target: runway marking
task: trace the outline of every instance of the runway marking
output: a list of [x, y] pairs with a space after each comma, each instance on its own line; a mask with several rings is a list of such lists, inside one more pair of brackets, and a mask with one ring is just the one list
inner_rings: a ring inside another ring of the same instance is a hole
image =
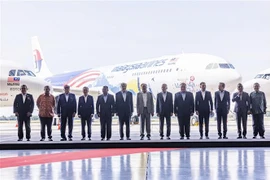
[[44, 154], [40, 155], [24, 156], [16, 157], [0, 158], [0, 168], [5, 168], [21, 166], [25, 166], [39, 164], [43, 164], [57, 162], [69, 161], [76, 160], [80, 160], [94, 158], [99, 158], [113, 156], [125, 155], [129, 154], [140, 153], [150, 152], [161, 151], [175, 150], [179, 150], [179, 148], [129, 148], [126, 148], [122, 149], [105, 149], [93, 150], [66, 152], [62, 153]]

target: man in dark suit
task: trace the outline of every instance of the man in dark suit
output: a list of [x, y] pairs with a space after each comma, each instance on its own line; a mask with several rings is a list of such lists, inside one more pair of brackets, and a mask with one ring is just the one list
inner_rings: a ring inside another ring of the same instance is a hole
[[167, 139], [170, 140], [171, 128], [171, 117], [173, 114], [173, 104], [172, 93], [168, 92], [167, 89], [167, 84], [162, 84], [161, 90], [163, 91], [157, 94], [156, 111], [157, 115], [159, 118], [159, 125], [160, 139], [162, 140], [164, 136], [163, 130], [164, 128], [164, 118], [166, 118], [167, 133], [166, 134]]
[[116, 110], [116, 113], [119, 118], [120, 137], [120, 140], [123, 140], [124, 135], [123, 130], [124, 123], [126, 127], [126, 136], [127, 140], [131, 140], [130, 137], [130, 119], [132, 115], [133, 111], [133, 98], [132, 93], [126, 90], [127, 86], [127, 84], [126, 83], [122, 83], [121, 86], [122, 90], [117, 93], [116, 94], [116, 102], [115, 106]]
[[265, 139], [264, 134], [265, 130], [264, 125], [264, 114], [266, 114], [267, 104], [265, 96], [265, 93], [259, 90], [260, 88], [260, 87], [259, 83], [254, 83], [253, 88], [254, 86], [254, 90], [255, 91], [251, 92], [250, 97], [251, 110], [253, 122], [253, 139], [257, 139], [256, 138], [259, 132], [261, 139]]
[[23, 124], [25, 124], [26, 133], [26, 137], [27, 141], [30, 141], [31, 135], [30, 136], [31, 131], [30, 124], [30, 118], [32, 115], [34, 107], [34, 100], [32, 95], [27, 93], [27, 87], [26, 85], [22, 85], [21, 88], [21, 94], [16, 95], [14, 102], [13, 109], [13, 111], [17, 117], [18, 125], [18, 141], [22, 141], [23, 139]]
[[213, 113], [213, 105], [212, 96], [210, 91], [206, 91], [206, 86], [205, 82], [201, 82], [200, 85], [201, 91], [199, 91], [196, 93], [195, 100], [195, 109], [196, 113], [199, 117], [199, 125], [200, 139], [204, 138], [203, 137], [203, 123], [205, 123], [205, 135], [206, 139], [209, 139], [208, 132], [209, 134], [209, 119], [210, 113]]
[[103, 94], [98, 96], [98, 98], [96, 104], [96, 111], [98, 115], [99, 118], [100, 116], [101, 132], [101, 140], [103, 141], [106, 135], [108, 141], [111, 137], [112, 125], [112, 116], [114, 116], [115, 107], [115, 103], [113, 95], [109, 94], [108, 93], [108, 88], [107, 86], [103, 86], [102, 93], [103, 91]]
[[65, 141], [67, 140], [65, 132], [66, 130], [66, 125], [68, 121], [68, 130], [69, 128], [68, 135], [69, 141], [72, 141], [73, 120], [74, 116], [75, 117], [77, 106], [76, 98], [74, 94], [70, 93], [70, 87], [67, 85], [64, 86], [65, 93], [61, 94], [59, 97], [59, 99], [57, 105], [57, 111], [58, 117], [61, 117], [61, 141]]
[[[236, 113], [237, 126], [238, 132], [238, 139], [241, 139], [243, 134], [243, 138], [246, 139], [247, 129], [247, 116], [250, 112], [250, 99], [249, 94], [243, 91], [243, 86], [240, 82], [237, 86], [238, 90], [238, 92], [234, 93], [233, 96], [232, 101], [235, 102], [234, 112]], [[241, 127], [241, 123], [243, 127], [243, 131], [242, 133]]]
[[81, 129], [82, 141], [85, 140], [86, 133], [85, 132], [85, 126], [87, 123], [87, 128], [88, 140], [91, 140], [91, 128], [92, 120], [94, 113], [94, 101], [92, 96], [87, 93], [89, 93], [89, 89], [88, 87], [84, 87], [83, 90], [83, 95], [79, 97], [78, 108], [78, 116], [81, 120]]
[[218, 137], [219, 135], [218, 139], [220, 139], [222, 138], [221, 127], [221, 122], [223, 122], [223, 139], [228, 139], [227, 135], [226, 137], [227, 131], [227, 116], [229, 112], [230, 108], [230, 94], [228, 91], [224, 90], [225, 86], [225, 83], [221, 82], [220, 84], [219, 82], [219, 91], [216, 91], [215, 94], [214, 105], [215, 103], [215, 108], [217, 116], [217, 121]]
[[175, 94], [174, 107], [174, 112], [176, 117], [177, 115], [178, 120], [180, 136], [181, 136], [180, 139], [184, 139], [184, 135], [186, 135], [187, 139], [190, 139], [190, 116], [193, 116], [194, 112], [194, 98], [192, 93], [186, 91], [186, 85], [185, 83], [181, 83], [181, 86], [180, 84], [181, 91]]

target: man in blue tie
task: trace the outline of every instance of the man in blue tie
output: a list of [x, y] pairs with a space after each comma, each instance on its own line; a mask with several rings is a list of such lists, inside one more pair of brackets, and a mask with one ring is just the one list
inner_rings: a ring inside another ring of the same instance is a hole
[[177, 115], [179, 127], [180, 139], [184, 139], [184, 135], [186, 135], [186, 139], [190, 139], [190, 117], [193, 116], [194, 112], [194, 98], [192, 93], [187, 91], [186, 90], [186, 85], [185, 83], [181, 83], [180, 87], [181, 89], [181, 91], [175, 94], [174, 107], [174, 112], [176, 117]]
[[78, 116], [81, 120], [81, 129], [82, 141], [85, 140], [86, 133], [85, 132], [85, 126], [87, 123], [87, 130], [88, 140], [91, 140], [91, 128], [92, 120], [94, 113], [94, 101], [92, 96], [87, 93], [89, 93], [89, 89], [88, 87], [84, 87], [83, 90], [83, 95], [79, 98], [78, 107]]
[[230, 94], [229, 92], [225, 90], [225, 83], [221, 82], [220, 81], [218, 88], [219, 90], [215, 92], [215, 95], [214, 104], [217, 116], [217, 121], [218, 137], [219, 135], [218, 139], [222, 139], [221, 125], [221, 121], [223, 124], [223, 139], [228, 139], [227, 134], [227, 116], [229, 112], [230, 108]]
[[74, 94], [70, 93], [70, 87], [67, 85], [65, 85], [64, 88], [65, 93], [61, 94], [59, 97], [58, 103], [57, 106], [57, 111], [58, 117], [61, 117], [61, 141], [65, 141], [67, 140], [65, 132], [66, 130], [66, 125], [68, 122], [68, 135], [69, 141], [72, 141], [73, 122], [73, 118], [74, 118], [76, 114], [77, 106], [76, 98]]
[[111, 137], [112, 125], [112, 116], [114, 116], [115, 108], [115, 103], [114, 96], [108, 93], [108, 86], [103, 86], [102, 93], [103, 91], [103, 94], [98, 96], [98, 98], [96, 104], [96, 111], [99, 118], [100, 116], [101, 132], [101, 140], [103, 141], [105, 138], [106, 135], [108, 141], [109, 141]]

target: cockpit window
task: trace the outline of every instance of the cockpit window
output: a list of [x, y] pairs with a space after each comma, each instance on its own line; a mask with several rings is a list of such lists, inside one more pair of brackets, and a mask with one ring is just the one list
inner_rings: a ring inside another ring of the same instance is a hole
[[265, 75], [263, 74], [259, 74], [255, 76], [255, 79], [259, 79], [263, 77]]
[[32, 71], [28, 70], [24, 70], [24, 71], [28, 77], [29, 76], [35, 77], [36, 76]]
[[209, 64], [206, 66], [206, 69], [212, 69], [213, 63]]
[[229, 64], [230, 68], [235, 69], [235, 67], [231, 64]]
[[15, 76], [16, 70], [10, 70], [9, 72], [9, 76]]
[[216, 64], [213, 64], [212, 69], [217, 69], [218, 68], [218, 64], [214, 63]]
[[270, 80], [270, 74], [265, 74], [265, 79]]
[[27, 74], [22, 70], [18, 70], [17, 72], [17, 76], [25, 76]]
[[222, 69], [230, 69], [230, 65], [228, 64], [224, 64], [226, 63], [222, 64], [219, 64], [219, 67]]

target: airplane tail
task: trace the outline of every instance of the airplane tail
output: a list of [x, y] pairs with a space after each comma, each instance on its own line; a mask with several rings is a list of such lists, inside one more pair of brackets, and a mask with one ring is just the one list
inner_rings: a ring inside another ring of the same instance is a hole
[[32, 46], [33, 58], [34, 62], [34, 66], [35, 72], [38, 77], [40, 77], [44, 78], [52, 76], [52, 74], [47, 65], [44, 59], [43, 53], [42, 53], [38, 39], [38, 38], [39, 37], [35, 36], [31, 38]]

